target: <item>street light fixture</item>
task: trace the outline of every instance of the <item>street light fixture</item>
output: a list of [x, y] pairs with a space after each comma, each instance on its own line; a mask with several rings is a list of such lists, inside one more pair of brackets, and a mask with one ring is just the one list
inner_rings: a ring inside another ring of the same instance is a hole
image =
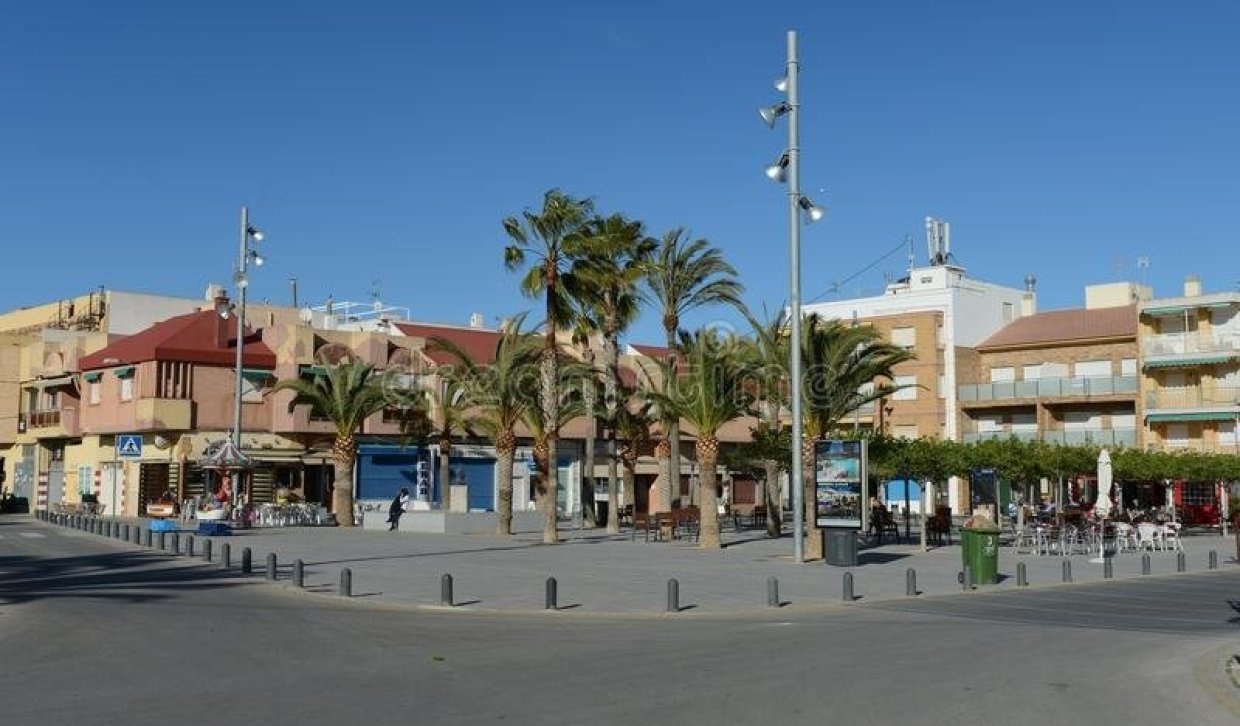
[[799, 563], [804, 560], [804, 495], [802, 448], [803, 443], [802, 396], [800, 257], [800, 237], [801, 215], [805, 214], [808, 222], [816, 222], [825, 216], [825, 210], [800, 193], [799, 103], [798, 86], [799, 67], [796, 31], [787, 31], [787, 74], [775, 83], [776, 90], [786, 94], [786, 100], [760, 109], [759, 114], [763, 121], [772, 128], [779, 117], [788, 115], [788, 148], [777, 162], [766, 169], [767, 176], [776, 181], [788, 181], [788, 195], [791, 279], [789, 300], [790, 314], [790, 388], [792, 427], [792, 457], [790, 477], [794, 523], [794, 560]]
[[[248, 264], [252, 261], [255, 266], [262, 266], [264, 259], [253, 246], [264, 239], [264, 232], [249, 223], [248, 207], [242, 206], [241, 213], [239, 257], [233, 277], [237, 289], [238, 299], [235, 310], [237, 316], [236, 339], [235, 374], [234, 426], [232, 436], [234, 446], [241, 452], [243, 381], [243, 358], [245, 339], [246, 294], [248, 286]], [[232, 502], [237, 502], [240, 476], [233, 478]], [[230, 310], [220, 310], [221, 316], [227, 319]]]

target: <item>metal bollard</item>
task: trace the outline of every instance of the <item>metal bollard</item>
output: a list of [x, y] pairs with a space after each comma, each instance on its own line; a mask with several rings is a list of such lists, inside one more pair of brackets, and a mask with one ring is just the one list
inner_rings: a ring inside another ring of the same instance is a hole
[[180, 536], [178, 532], [174, 532], [171, 534], [170, 549], [171, 553], [175, 555], [180, 555]]
[[1062, 561], [1062, 582], [1067, 583], [1072, 583], [1073, 581], [1071, 561], [1066, 559]]
[[446, 573], [441, 576], [441, 605], [449, 607], [452, 607], [454, 603], [453, 588], [453, 577]]
[[293, 570], [292, 575], [294, 587], [301, 588], [304, 586], [304, 563], [300, 558], [293, 561]]
[[185, 555], [191, 558], [195, 556], [195, 539], [193, 535], [187, 535], [185, 549]]
[[269, 581], [277, 581], [277, 557], [275, 553], [268, 553], [266, 560], [266, 579]]
[[971, 567], [965, 566], [961, 575], [961, 582], [962, 590], [967, 591], [971, 590], [973, 585], [973, 579]]
[[1176, 571], [1180, 573], [1186, 572], [1186, 557], [1185, 553], [1181, 551], [1177, 553], [1176, 564]]
[[244, 547], [241, 554], [241, 570], [243, 574], [251, 574], [252, 570], [252, 553], [250, 547]]
[[1113, 558], [1105, 557], [1103, 565], [1104, 563], [1103, 573], [1104, 579], [1112, 579], [1114, 575], [1113, 568]]
[[545, 601], [544, 608], [548, 610], [558, 610], [558, 585], [557, 580], [553, 577], [548, 577], [545, 582]]
[[854, 589], [854, 579], [851, 572], [844, 572], [842, 580], [842, 592], [841, 597], [844, 602], [851, 602], [855, 600]]
[[1016, 585], [1019, 587], [1024, 587], [1028, 585], [1027, 574], [1027, 567], [1026, 563], [1022, 561], [1017, 563]]
[[918, 595], [916, 571], [912, 568], [908, 568], [906, 571], [906, 596], [913, 597]]
[[141, 532], [141, 527], [138, 525], [134, 525], [132, 528], [132, 540], [135, 545], [140, 544]]
[[339, 589], [338, 594], [343, 597], [352, 597], [352, 574], [350, 568], [342, 568], [340, 574]]
[[153, 533], [148, 529], [144, 529], [142, 536], [142, 545], [148, 548], [152, 546], [153, 537]]
[[213, 540], [209, 539], [203, 541], [203, 560], [207, 562], [211, 562], [213, 557], [212, 549], [213, 547]]
[[1208, 569], [1213, 570], [1218, 569], [1218, 553], [1214, 550], [1210, 550], [1208, 557]]
[[1141, 568], [1142, 566], [1142, 575], [1151, 575], [1151, 559], [1149, 553], [1143, 554]]
[[778, 578], [774, 576], [768, 576], [766, 583], [767, 606], [776, 608], [780, 607], [779, 588]]
[[167, 542], [165, 532], [161, 531], [158, 533], [157, 544], [157, 548], [162, 551], [166, 549]]
[[231, 566], [231, 548], [229, 543], [222, 543], [220, 550], [220, 558], [221, 564], [224, 569], [229, 569]]
[[678, 613], [681, 610], [679, 592], [679, 583], [677, 579], [672, 578], [667, 581], [667, 595], [666, 612]]

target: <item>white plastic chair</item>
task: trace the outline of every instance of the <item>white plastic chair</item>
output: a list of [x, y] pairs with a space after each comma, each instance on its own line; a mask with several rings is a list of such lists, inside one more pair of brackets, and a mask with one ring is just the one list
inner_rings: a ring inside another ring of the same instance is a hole
[[1161, 539], [1165, 550], [1172, 550], [1183, 551], [1183, 547], [1179, 535], [1179, 530], [1180, 526], [1176, 523], [1168, 523], [1161, 528]]
[[1151, 523], [1141, 523], [1137, 525], [1137, 550], [1145, 549], [1150, 551], [1154, 551], [1160, 549], [1159, 536], [1159, 527]]
[[1137, 549], [1137, 543], [1136, 532], [1131, 524], [1120, 522], [1114, 524], [1117, 552], [1134, 551]]

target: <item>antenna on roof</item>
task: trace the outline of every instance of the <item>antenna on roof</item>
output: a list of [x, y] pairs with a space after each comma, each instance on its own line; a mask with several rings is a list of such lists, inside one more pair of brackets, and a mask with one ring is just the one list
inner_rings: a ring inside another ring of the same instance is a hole
[[1146, 284], [1147, 272], [1151, 265], [1150, 257], [1142, 255], [1137, 257], [1136, 264], [1138, 270], [1139, 280], [1140, 284], [1144, 287]]
[[950, 243], [950, 224], [946, 222], [928, 215], [925, 219], [925, 224], [930, 266], [940, 266], [946, 264], [951, 256]]

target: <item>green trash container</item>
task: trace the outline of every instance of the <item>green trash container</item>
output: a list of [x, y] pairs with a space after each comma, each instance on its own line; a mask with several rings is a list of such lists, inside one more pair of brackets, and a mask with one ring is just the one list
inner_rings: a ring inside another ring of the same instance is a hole
[[996, 584], [998, 580], [999, 527], [989, 518], [982, 516], [976, 516], [966, 521], [961, 530], [961, 545], [963, 566], [969, 568], [972, 574], [973, 584]]

